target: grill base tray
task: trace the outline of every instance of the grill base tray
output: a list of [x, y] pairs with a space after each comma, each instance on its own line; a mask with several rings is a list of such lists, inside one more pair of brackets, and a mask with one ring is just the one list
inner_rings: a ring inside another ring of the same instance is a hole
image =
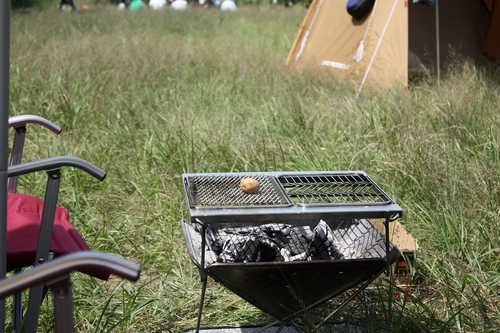
[[[218, 262], [209, 256], [210, 251], [205, 251], [205, 259], [202, 258], [202, 238], [200, 233], [194, 229], [190, 223], [182, 220], [183, 232], [191, 259], [200, 269], [203, 275], [208, 275], [228, 289], [261, 310], [280, 320], [286, 320], [298, 315], [305, 310], [321, 304], [364, 282], [381, 274], [387, 267], [388, 261], [391, 265], [400, 257], [400, 250], [390, 242], [388, 256], [386, 250], [385, 236], [368, 220], [354, 220], [352, 221], [329, 221], [328, 224], [341, 238], [337, 240], [338, 247], [347, 259], [276, 262]], [[241, 223], [221, 223], [209, 225], [212, 229], [219, 230], [236, 225]], [[303, 220], [301, 226], [313, 225], [314, 221], [307, 221]]]
[[305, 262], [268, 263], [228, 264], [215, 263], [209, 266], [206, 270], [209, 276], [254, 306], [280, 320], [286, 320], [299, 315], [307, 309], [317, 306], [337, 296], [369, 279], [382, 273], [386, 267], [386, 262], [382, 259], [362, 259], [360, 260], [348, 260]]

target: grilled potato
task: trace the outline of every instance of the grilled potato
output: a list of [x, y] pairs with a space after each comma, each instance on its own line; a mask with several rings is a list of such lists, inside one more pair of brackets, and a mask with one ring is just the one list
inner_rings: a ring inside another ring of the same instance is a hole
[[245, 192], [246, 193], [250, 194], [254, 193], [258, 191], [260, 187], [260, 183], [256, 180], [252, 178], [245, 178], [241, 180], [240, 185], [241, 190]]

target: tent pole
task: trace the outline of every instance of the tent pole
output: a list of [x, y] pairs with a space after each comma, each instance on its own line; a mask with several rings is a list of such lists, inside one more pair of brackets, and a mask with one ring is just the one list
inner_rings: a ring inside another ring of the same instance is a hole
[[392, 7], [391, 11], [380, 36], [368, 66], [361, 83], [356, 94], [355, 99], [358, 99], [362, 90], [369, 73], [372, 67], [374, 61], [379, 49], [388, 27], [394, 13], [397, 3], [398, 5], [398, 0], [395, 0]]
[[437, 67], [437, 77], [438, 87], [440, 84], [440, 39], [439, 18], [439, 0], [436, 0], [435, 9], [436, 32], [436, 51], [437, 63], [436, 61]]
[[[7, 190], [8, 146], [8, 128], [9, 106], [9, 84], [10, 76], [9, 77], [10, 64], [10, 1], [0, 1], [0, 126], [4, 126], [4, 130], [0, 130], [0, 279], [5, 279], [6, 275], [7, 243], [6, 245], [7, 235]], [[6, 316], [5, 299], [0, 300], [0, 333], [5, 333], [5, 322]]]

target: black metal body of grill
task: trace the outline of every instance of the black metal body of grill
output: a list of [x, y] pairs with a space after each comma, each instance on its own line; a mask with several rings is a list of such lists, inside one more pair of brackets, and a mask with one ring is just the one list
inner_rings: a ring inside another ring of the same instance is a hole
[[[363, 171], [346, 172], [310, 172], [183, 174], [183, 179], [191, 220], [182, 222], [183, 232], [191, 260], [199, 267], [203, 285], [198, 320], [197, 332], [200, 327], [207, 277], [211, 277], [225, 287], [268, 314], [283, 322], [288, 322], [306, 311], [335, 297], [354, 287], [358, 287], [359, 292], [399, 258], [400, 252], [388, 239], [388, 223], [402, 216], [402, 209]], [[241, 179], [246, 177], [255, 178], [261, 185], [259, 191], [253, 194], [244, 193], [239, 186]], [[386, 232], [385, 236], [370, 222], [368, 218], [385, 218]]]

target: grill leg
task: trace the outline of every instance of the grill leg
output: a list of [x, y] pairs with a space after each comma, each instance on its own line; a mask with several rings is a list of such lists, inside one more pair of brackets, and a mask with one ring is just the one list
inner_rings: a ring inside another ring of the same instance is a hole
[[[297, 331], [298, 332], [306, 333], [306, 331], [301, 327], [293, 321], [288, 322], [294, 327]], [[283, 327], [284, 328], [285, 323], [282, 323], [284, 324], [280, 327], [280, 331]]]
[[[263, 331], [280, 323], [281, 323], [280, 327], [274, 332], [276, 333], [280, 333], [285, 327], [286, 322], [277, 321], [273, 321], [275, 322], [272, 322], [254, 330], [250, 333], [258, 333]], [[299, 327], [299, 331], [302, 332], [302, 331]], [[297, 328], [296, 324], [295, 326], [294, 324], [293, 326]], [[293, 325], [293, 322], [289, 322], [292, 323]]]
[[388, 219], [386, 219], [385, 223], [384, 221], [385, 229], [385, 236], [386, 256], [386, 266], [387, 264], [386, 276], [390, 276], [390, 268], [391, 264], [389, 259], [390, 247], [390, 234], [389, 236], [390, 230], [389, 226], [390, 220]]
[[393, 285], [393, 276], [391, 268], [391, 264], [389, 258], [389, 253], [390, 231], [389, 224], [391, 221], [388, 217], [385, 222], [385, 227], [386, 233], [385, 231], [386, 241], [386, 254], [387, 270], [386, 275], [388, 276], [389, 280], [389, 285], [388, 306], [388, 311], [389, 323], [392, 323], [392, 307]]
[[[280, 323], [280, 321], [275, 321], [273, 322], [272, 322], [251, 332], [252, 333], [258, 333], [263, 331], [267, 329]], [[281, 328], [285, 324], [281, 324], [283, 325], [280, 328], [281, 331]]]
[[284, 322], [278, 329], [276, 332], [276, 333], [280, 333], [284, 328], [284, 324], [285, 326]]
[[208, 275], [204, 274], [202, 276], [202, 283], [203, 281], [201, 296], [199, 310], [197, 324], [196, 333], [198, 333], [200, 329], [201, 324], [202, 314], [204, 303], [205, 294], [207, 285], [207, 276]]
[[343, 308], [356, 297], [370, 285], [382, 272], [382, 271], [377, 274], [374, 274], [374, 276], [361, 285], [358, 289], [341, 304], [331, 313], [327, 316], [316, 326], [316, 330], [320, 330], [318, 329], [323, 325], [331, 318]]

